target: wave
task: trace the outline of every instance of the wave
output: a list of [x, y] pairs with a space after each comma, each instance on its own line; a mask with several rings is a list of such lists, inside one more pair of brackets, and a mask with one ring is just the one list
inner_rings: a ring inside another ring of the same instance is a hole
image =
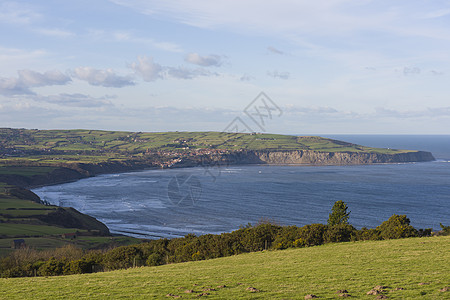
[[444, 159], [438, 159], [433, 162], [435, 163], [450, 163], [450, 160]]
[[[174, 174], [174, 170], [164, 170], [152, 171], [152, 175], [141, 172], [122, 177], [94, 177], [63, 185], [49, 186], [33, 190], [44, 200], [57, 204], [62, 202], [93, 216], [104, 222], [112, 232], [136, 236], [153, 238], [157, 236], [172, 237], [183, 236], [189, 233], [199, 234], [231, 231], [244, 224], [257, 222], [263, 218], [273, 219], [287, 225], [302, 225], [326, 221], [333, 203], [338, 200], [344, 200], [352, 211], [351, 224], [357, 228], [362, 226], [373, 228], [389, 218], [392, 214], [406, 214], [414, 227], [439, 229], [439, 222], [444, 222], [450, 213], [448, 206], [450, 169], [447, 164], [450, 160], [442, 159], [435, 162], [412, 164], [317, 167], [305, 168], [301, 166], [278, 166], [226, 168], [223, 176], [214, 181], [208, 180], [202, 168], [184, 169], [182, 173], [194, 174], [199, 177], [202, 189], [202, 196], [191, 205], [185, 207], [173, 205], [168, 198], [168, 183]], [[181, 197], [190, 191], [186, 188], [179, 191]], [[365, 214], [368, 218], [357, 218]]]

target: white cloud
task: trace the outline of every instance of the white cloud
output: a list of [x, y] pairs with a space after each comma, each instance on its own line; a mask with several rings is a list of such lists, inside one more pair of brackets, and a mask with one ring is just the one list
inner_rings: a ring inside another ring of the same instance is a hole
[[178, 44], [172, 42], [164, 41], [159, 41], [152, 38], [146, 37], [142, 37], [137, 35], [133, 32], [129, 31], [119, 30], [111, 32], [97, 29], [89, 29], [88, 34], [91, 38], [97, 42], [101, 40], [110, 42], [111, 41], [123, 43], [132, 43], [144, 45], [144, 46], [158, 49], [170, 52], [178, 53], [183, 51], [182, 47]]
[[440, 107], [428, 108], [420, 110], [411, 110], [403, 111], [392, 109], [385, 108], [381, 107], [375, 108], [375, 116], [379, 118], [383, 117], [390, 118], [398, 119], [421, 118], [428, 118], [430, 119], [446, 117], [446, 118], [450, 118], [450, 107]]
[[180, 45], [170, 42], [160, 42], [152, 40], [149, 42], [156, 48], [167, 51], [172, 52], [181, 52], [183, 51]]
[[[187, 24], [203, 28], [230, 27], [239, 30], [252, 30], [276, 32], [287, 30], [301, 32], [329, 29], [333, 31], [355, 28], [362, 24], [368, 24], [380, 16], [379, 10], [372, 8], [371, 12], [364, 11], [364, 5], [370, 5], [369, 0], [357, 4], [349, 0], [334, 0], [322, 1], [292, 0], [264, 1], [250, 0], [246, 1], [232, 0], [217, 2], [212, 2], [201, 0], [184, 1], [180, 0], [163, 2], [154, 0], [145, 1], [139, 0], [110, 0], [114, 3], [132, 8], [141, 13], [151, 15], [162, 15], [168, 18]], [[363, 15], [351, 14], [352, 9], [359, 9]]]
[[162, 78], [162, 72], [163, 68], [159, 64], [155, 63], [154, 62], [152, 57], [143, 56], [139, 56], [137, 62], [133, 62], [130, 66], [135, 72], [137, 74], [141, 76], [144, 80], [145, 81], [150, 82]]
[[176, 67], [178, 68], [171, 67], [167, 67], [167, 74], [172, 77], [180, 79], [192, 79], [201, 76], [216, 76], [219, 74], [202, 69], [191, 69], [183, 67]]
[[77, 107], [83, 107], [87, 108], [94, 107], [99, 107], [112, 106], [113, 104], [108, 100], [104, 98], [97, 98], [82, 94], [78, 93], [74, 94], [69, 94], [63, 93], [58, 95], [42, 96], [38, 96], [31, 98], [37, 101], [40, 101], [55, 104], [62, 106]]
[[0, 76], [0, 94], [8, 96], [15, 95], [28, 94], [32, 94], [31, 90], [28, 87], [24, 86], [22, 82], [17, 78], [1, 78]]
[[112, 69], [100, 70], [89, 67], [79, 67], [74, 69], [73, 76], [81, 80], [85, 80], [90, 84], [96, 86], [111, 87], [115, 87], [119, 88], [121, 87], [133, 85], [135, 84], [130, 76], [120, 76], [115, 73]]
[[32, 65], [37, 63], [41, 64], [46, 62], [46, 56], [49, 54], [43, 50], [27, 50], [14, 48], [0, 47], [0, 64], [2, 67], [2, 72], [9, 70], [15, 70], [19, 69], [15, 66], [22, 65], [20, 66], [27, 65]]
[[268, 76], [275, 78], [286, 80], [290, 78], [290, 73], [288, 72], [269, 71], [267, 73]]
[[319, 1], [296, 0], [260, 1], [255, 0], [239, 1], [240, 0], [216, 1], [194, 0], [188, 1], [178, 0], [168, 1], [146, 0], [109, 0], [116, 4], [131, 8], [140, 13], [150, 15], [201, 28], [216, 29], [225, 29], [237, 32], [247, 32], [275, 36], [279, 38], [296, 39], [300, 37], [309, 42], [325, 37], [336, 36], [348, 37], [353, 34], [367, 36], [368, 32], [391, 36], [416, 37], [422, 37], [436, 39], [450, 39], [447, 23], [441, 22], [442, 17], [447, 15], [450, 10], [450, 3], [445, 3], [441, 1], [429, 2], [424, 6], [423, 1], [417, 0], [402, 0], [393, 2], [388, 0], [372, 1], [335, 0]]
[[250, 81], [255, 78], [253, 78], [253, 77], [247, 74], [245, 74], [241, 76], [239, 80], [242, 81]]
[[20, 4], [16, 2], [8, 1], [3, 1], [0, 4], [0, 22], [10, 24], [14, 24], [27, 25], [33, 22], [42, 18], [41, 14], [37, 13], [30, 7], [23, 4]]
[[30, 70], [18, 70], [18, 78], [12, 77], [0, 77], [0, 94], [11, 96], [9, 95], [13, 95], [32, 94], [34, 93], [29, 89], [33, 87], [38, 87], [56, 85], [62, 85], [66, 84], [71, 81], [70, 77], [56, 70], [50, 71], [46, 71], [45, 73], [41, 73]]
[[316, 114], [334, 114], [341, 113], [341, 114], [344, 112], [340, 112], [336, 109], [331, 107], [302, 107], [290, 105], [282, 108], [283, 112], [284, 112], [288, 115], [304, 115], [309, 114], [307, 115]]
[[152, 57], [140, 56], [137, 62], [132, 63], [130, 66], [133, 70], [147, 82], [155, 81], [158, 79], [166, 79], [171, 77], [178, 79], [191, 79], [202, 76], [218, 76], [218, 74], [201, 68], [195, 69], [187, 68], [183, 66], [176, 67], [164, 66], [154, 62]]
[[434, 11], [428, 12], [423, 15], [423, 18], [426, 19], [440, 18], [446, 16], [448, 16], [450, 13], [450, 9], [446, 8], [444, 9], [439, 9]]
[[30, 70], [19, 70], [18, 72], [19, 76], [19, 80], [26, 86], [31, 87], [48, 86], [53, 85], [63, 85], [71, 81], [70, 77], [56, 70], [48, 71], [44, 72], [46, 73], [41, 73]]
[[222, 60], [221, 56], [217, 55], [210, 55], [202, 56], [197, 53], [190, 53], [186, 55], [185, 60], [187, 62], [201, 66], [207, 67], [210, 66], [219, 66], [222, 64]]
[[417, 67], [404, 67], [403, 69], [403, 73], [405, 76], [412, 75], [416, 75], [421, 73], [421, 69]]
[[38, 28], [34, 30], [40, 34], [53, 37], [65, 38], [67, 37], [74, 36], [74, 34], [72, 32], [56, 28]]

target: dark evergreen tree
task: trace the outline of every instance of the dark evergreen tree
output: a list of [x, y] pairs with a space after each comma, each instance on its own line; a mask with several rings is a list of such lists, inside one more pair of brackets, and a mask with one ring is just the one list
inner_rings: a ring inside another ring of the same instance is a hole
[[342, 224], [348, 224], [349, 214], [350, 216], [350, 211], [347, 211], [348, 207], [346, 203], [341, 200], [335, 202], [332, 208], [332, 212], [329, 214], [328, 223], [330, 226]]

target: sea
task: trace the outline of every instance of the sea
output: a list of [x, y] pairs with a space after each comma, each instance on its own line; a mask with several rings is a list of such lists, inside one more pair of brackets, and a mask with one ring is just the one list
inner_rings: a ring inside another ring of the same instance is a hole
[[430, 162], [340, 166], [295, 166], [241, 165], [200, 167], [142, 171], [102, 175], [64, 184], [42, 187], [32, 190], [43, 199], [52, 204], [74, 208], [99, 220], [107, 225], [112, 233], [151, 239], [180, 237], [192, 233], [197, 235], [230, 232], [246, 225], [269, 221], [281, 225], [292, 225], [301, 226], [314, 223], [326, 223], [334, 201], [342, 200], [348, 205], [350, 213], [349, 223], [359, 229], [363, 227], [374, 228], [394, 214], [406, 215], [415, 228], [425, 228], [440, 229], [440, 223], [450, 226], [450, 135], [320, 135], [326, 137], [368, 146], [396, 149], [412, 149], [432, 152], [437, 161]]

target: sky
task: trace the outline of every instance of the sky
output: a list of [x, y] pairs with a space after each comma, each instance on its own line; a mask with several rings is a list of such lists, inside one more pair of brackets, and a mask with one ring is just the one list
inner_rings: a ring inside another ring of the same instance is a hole
[[450, 1], [432, 0], [329, 0], [323, 1], [289, 0], [266, 1], [244, 0], [215, 1], [211, 0], [167, 1], [141, 0], [93, 0], [61, 1], [54, 0], [0, 1], [0, 127], [51, 129], [93, 129], [139, 131], [214, 131], [267, 132], [289, 134], [450, 134]]

